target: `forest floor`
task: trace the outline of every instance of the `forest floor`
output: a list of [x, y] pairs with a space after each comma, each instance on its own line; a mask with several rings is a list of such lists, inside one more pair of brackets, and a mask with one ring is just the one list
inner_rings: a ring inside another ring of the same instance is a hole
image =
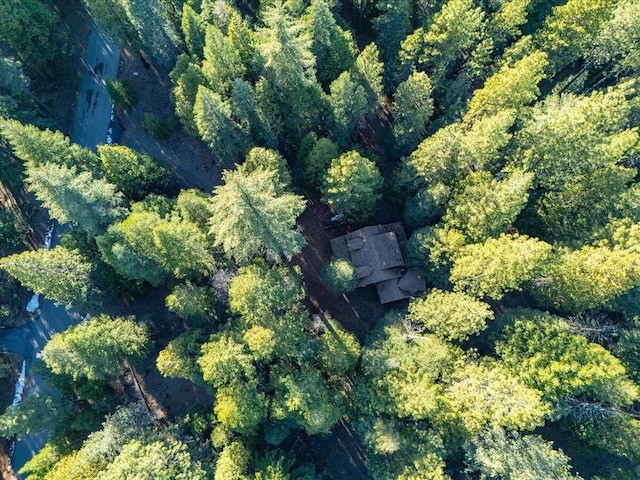
[[[123, 128], [123, 132], [118, 142], [140, 152], [148, 154], [157, 159], [172, 172], [180, 188], [197, 188], [208, 193], [219, 183], [223, 168], [230, 168], [234, 165], [225, 165], [216, 158], [202, 140], [191, 136], [182, 128], [175, 116], [173, 103], [170, 98], [172, 84], [168, 73], [134, 52], [126, 43], [121, 49], [121, 63], [118, 79], [129, 85], [137, 97], [137, 105], [129, 111], [117, 110], [118, 118]], [[161, 119], [175, 119], [175, 127], [165, 141], [156, 139], [140, 125], [146, 114], [152, 114]]]

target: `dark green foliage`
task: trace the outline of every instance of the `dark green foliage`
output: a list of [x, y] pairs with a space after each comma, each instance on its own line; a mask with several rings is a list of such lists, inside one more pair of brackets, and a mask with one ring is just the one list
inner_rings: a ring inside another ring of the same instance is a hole
[[198, 130], [194, 118], [194, 106], [199, 85], [205, 84], [205, 78], [199, 65], [193, 63], [188, 55], [180, 55], [177, 60], [176, 65], [170, 74], [174, 87], [170, 94], [175, 104], [176, 114], [187, 131], [194, 136], [198, 134]]
[[304, 18], [307, 30], [311, 36], [312, 40], [311, 50], [316, 59], [316, 75], [318, 80], [325, 88], [343, 72], [350, 68], [354, 60], [354, 41], [350, 32], [344, 30], [338, 26], [326, 0], [314, 0], [308, 7]]
[[315, 141], [309, 151], [305, 153], [299, 151], [301, 177], [304, 185], [315, 190], [319, 191], [332, 161], [340, 156], [340, 152], [337, 145], [327, 138], [320, 138]]
[[393, 135], [399, 151], [406, 154], [414, 150], [423, 137], [426, 125], [433, 112], [433, 101], [431, 97], [432, 86], [429, 78], [423, 71], [412, 74], [404, 83], [400, 84], [395, 94], [393, 112], [394, 116]]
[[444, 205], [450, 194], [450, 188], [441, 183], [429, 188], [422, 188], [413, 196], [407, 199], [403, 216], [405, 224], [409, 230], [436, 223], [441, 218], [444, 213]]
[[618, 357], [627, 370], [630, 378], [636, 382], [636, 384], [640, 384], [640, 328], [635, 321], [630, 329], [621, 330], [620, 337], [613, 349], [614, 354]]
[[349, 145], [352, 134], [355, 128], [367, 112], [368, 108], [365, 88], [351, 80], [351, 75], [347, 72], [343, 72], [330, 86], [329, 102], [332, 113], [331, 121], [329, 123], [329, 129], [332, 137], [340, 147], [344, 149]]
[[47, 5], [36, 0], [4, 0], [0, 5], [0, 40], [8, 45], [16, 51], [32, 76], [38, 76], [51, 79], [59, 75], [64, 75], [65, 58], [63, 55], [66, 42], [66, 35], [59, 18]]
[[41, 432], [46, 430], [55, 433], [67, 431], [69, 421], [74, 408], [70, 400], [59, 394], [49, 395], [39, 395], [35, 394], [21, 401], [19, 407], [11, 406], [0, 416], [0, 434], [7, 438], [11, 438], [15, 435], [18, 439], [22, 439], [29, 435]]
[[151, 192], [160, 193], [169, 186], [169, 172], [153, 158], [145, 154], [141, 154], [125, 146], [119, 146], [99, 145], [98, 151], [106, 179], [116, 185], [119, 190], [132, 200], [141, 200]]
[[138, 100], [130, 85], [120, 80], [116, 80], [106, 79], [105, 84], [106, 88], [112, 100], [117, 107], [126, 110], [131, 109], [137, 105]]
[[151, 134], [156, 139], [161, 140], [165, 140], [176, 130], [177, 124], [177, 119], [172, 116], [162, 118], [157, 115], [150, 113], [145, 113], [145, 114], [141, 122], [141, 127]]
[[335, 259], [330, 262], [323, 265], [321, 272], [323, 282], [329, 291], [335, 295], [342, 295], [354, 291], [357, 284], [358, 277], [355, 269], [351, 263], [342, 259]]

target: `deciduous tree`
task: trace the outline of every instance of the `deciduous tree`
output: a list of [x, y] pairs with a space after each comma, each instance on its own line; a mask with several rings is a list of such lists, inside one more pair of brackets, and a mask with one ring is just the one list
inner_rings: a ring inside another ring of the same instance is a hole
[[219, 422], [229, 429], [240, 434], [249, 435], [255, 434], [258, 426], [266, 418], [268, 403], [264, 393], [257, 391], [258, 381], [237, 381], [227, 386], [223, 386], [217, 389], [216, 394], [216, 403], [214, 407], [214, 411]]
[[192, 380], [197, 379], [199, 375], [199, 368], [196, 362], [201, 350], [201, 346], [206, 338], [206, 336], [203, 330], [196, 329], [186, 332], [170, 341], [168, 345], [160, 351], [156, 360], [156, 365], [160, 373], [165, 377], [182, 378]]
[[361, 363], [362, 376], [357, 391], [358, 405], [362, 411], [375, 415], [386, 414], [407, 419], [420, 420], [433, 418], [439, 410], [438, 399], [442, 393], [442, 386], [439, 382], [440, 378], [450, 372], [462, 352], [456, 348], [433, 335], [407, 331], [401, 322], [402, 318], [399, 314], [395, 313], [382, 320], [370, 342], [363, 351]]
[[213, 293], [209, 288], [195, 285], [189, 282], [184, 284], [176, 285], [170, 295], [168, 295], [165, 302], [168, 309], [183, 319], [190, 321], [198, 322], [215, 319], [215, 297]]
[[358, 341], [353, 334], [346, 331], [339, 322], [328, 318], [322, 325], [322, 333], [319, 338], [319, 344], [317, 356], [317, 361], [322, 371], [329, 375], [344, 375], [350, 373], [356, 367], [361, 351], [361, 347]]

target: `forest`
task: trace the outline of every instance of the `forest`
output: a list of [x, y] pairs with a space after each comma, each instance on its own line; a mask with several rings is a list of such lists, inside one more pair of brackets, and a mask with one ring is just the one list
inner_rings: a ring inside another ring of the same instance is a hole
[[[169, 168], [158, 159], [123, 145], [100, 145], [94, 150], [72, 143], [51, 112], [49, 92], [68, 81], [69, 31], [52, 0], [0, 0], [0, 187], [31, 203], [3, 204], [0, 215], [0, 322], [9, 326], [19, 285], [64, 306], [91, 314], [88, 320], [52, 337], [34, 368], [51, 388], [0, 414], [0, 436], [21, 438], [46, 429], [49, 443], [20, 470], [30, 480], [191, 480], [443, 480], [640, 479], [640, 2], [634, 0], [82, 0], [82, 6], [108, 37], [168, 74], [174, 118], [145, 117], [146, 128], [161, 140], [183, 132], [205, 143], [220, 174], [212, 191], [177, 187]], [[391, 304], [365, 333], [332, 317], [310, 297], [318, 289], [338, 303], [356, 296], [357, 271], [349, 262], [324, 257], [317, 277], [302, 272], [311, 237], [299, 220], [313, 205], [324, 205], [341, 220], [336, 228], [348, 231], [389, 220], [405, 222], [407, 266], [427, 281], [426, 294]], [[124, 387], [134, 368], [143, 375], [149, 360], [164, 378], [180, 380], [206, 399], [163, 418]], [[64, 230], [55, 248], [37, 249], [30, 220], [41, 206]], [[136, 96], [124, 79], [106, 82], [117, 113], [133, 108]], [[341, 458], [333, 447], [344, 432], [351, 434], [352, 458]], [[331, 474], [331, 463], [358, 463], [358, 474]], [[153, 318], [161, 310], [173, 320], [171, 328]]]

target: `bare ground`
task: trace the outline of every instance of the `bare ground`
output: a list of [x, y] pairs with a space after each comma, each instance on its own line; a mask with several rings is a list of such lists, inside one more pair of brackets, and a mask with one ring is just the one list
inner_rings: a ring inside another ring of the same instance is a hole
[[183, 128], [176, 128], [167, 140], [161, 141], [155, 139], [139, 125], [146, 113], [154, 114], [161, 118], [170, 118], [174, 116], [174, 106], [169, 96], [172, 86], [168, 73], [134, 54], [126, 44], [121, 52], [121, 67], [118, 78], [131, 86], [137, 97], [138, 102], [135, 108], [129, 111], [118, 111], [118, 117], [124, 129], [119, 143], [152, 156], [157, 159], [173, 173], [180, 188], [198, 188], [209, 193], [220, 181], [222, 167], [204, 142], [187, 134]]

